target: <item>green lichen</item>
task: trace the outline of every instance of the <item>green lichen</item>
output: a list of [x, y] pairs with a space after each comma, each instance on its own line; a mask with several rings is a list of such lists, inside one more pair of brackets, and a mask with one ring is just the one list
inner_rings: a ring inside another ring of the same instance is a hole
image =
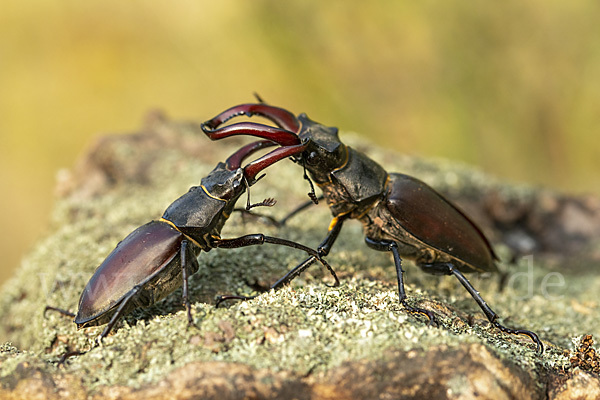
[[[191, 278], [190, 288], [195, 326], [188, 326], [179, 290], [149, 309], [135, 311], [124, 319], [100, 347], [90, 348], [103, 327], [77, 330], [70, 319], [56, 313], [42, 314], [46, 304], [76, 310], [79, 294], [96, 267], [123, 237], [146, 221], [159, 217], [166, 206], [213, 168], [219, 158], [208, 164], [174, 150], [164, 149], [152, 166], [151, 183], [122, 185], [91, 199], [66, 198], [58, 200], [49, 232], [24, 260], [19, 272], [4, 287], [0, 296], [0, 338], [15, 345], [4, 344], [0, 353], [1, 377], [7, 377], [25, 362], [56, 374], [76, 374], [90, 390], [109, 385], [137, 386], [162, 380], [168, 373], [192, 361], [231, 361], [276, 371], [285, 370], [300, 376], [324, 373], [350, 360], [383, 359], [392, 351], [426, 350], [436, 345], [457, 346], [464, 343], [486, 343], [499, 357], [507, 358], [535, 374], [567, 368], [568, 360], [562, 350], [572, 348], [572, 338], [584, 334], [600, 335], [597, 299], [600, 279], [593, 274], [577, 275], [538, 260], [523, 260], [516, 266], [501, 263], [500, 268], [515, 278], [502, 292], [495, 277], [469, 277], [474, 285], [508, 325], [537, 331], [548, 349], [540, 356], [529, 339], [502, 334], [490, 327], [470, 297], [452, 277], [427, 276], [410, 263], [405, 263], [407, 290], [412, 304], [436, 308], [439, 327], [428, 326], [426, 318], [407, 314], [398, 303], [395, 273], [390, 255], [367, 249], [358, 223], [348, 222], [328, 260], [343, 282], [333, 289], [327, 271], [316, 265], [283, 290], [265, 293], [251, 301], [229, 303], [225, 308], [214, 308], [214, 296], [223, 293], [252, 294], [252, 286], [271, 284], [305, 256], [301, 252], [269, 245], [233, 250], [216, 250], [200, 255], [200, 270]], [[445, 161], [433, 162], [398, 156], [373, 148], [368, 152], [391, 170], [413, 173], [436, 185], [460, 191], [483, 185], [499, 184], [477, 171]], [[316, 248], [325, 233], [331, 216], [322, 204], [294, 219], [282, 229], [234, 214], [222, 233], [226, 238], [256, 232], [292, 239]], [[263, 212], [280, 217], [306, 198], [307, 185], [302, 179], [302, 170], [284, 161], [250, 191], [253, 199], [276, 197], [278, 205]], [[89, 350], [86, 354], [69, 359], [61, 369], [56, 362], [68, 350]], [[548, 274], [561, 272], [565, 285], [548, 286]], [[360, 149], [366, 145], [350, 134], [346, 139]], [[234, 148], [219, 144], [221, 159]], [[509, 251], [498, 245], [500, 255]], [[470, 326], [467, 315], [474, 315]]]

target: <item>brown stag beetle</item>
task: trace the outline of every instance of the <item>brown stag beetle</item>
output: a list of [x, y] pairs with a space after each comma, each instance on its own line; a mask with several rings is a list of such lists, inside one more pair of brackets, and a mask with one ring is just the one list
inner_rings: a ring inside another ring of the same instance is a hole
[[[46, 307], [73, 316], [78, 328], [108, 324], [96, 340], [97, 345], [109, 333], [119, 318], [136, 308], [150, 306], [183, 285], [183, 299], [189, 324], [193, 324], [190, 302], [188, 296], [188, 277], [199, 269], [197, 258], [201, 251], [209, 251], [214, 248], [237, 248], [268, 243], [286, 246], [304, 251], [323, 264], [333, 276], [337, 285], [339, 281], [334, 271], [318, 252], [301, 244], [288, 240], [257, 234], [252, 234], [230, 239], [221, 239], [220, 233], [236, 202], [249, 186], [257, 181], [256, 175], [265, 168], [295, 152], [294, 146], [278, 148], [241, 168], [242, 161], [251, 154], [261, 149], [275, 145], [273, 141], [263, 140], [246, 145], [228, 158], [225, 163], [221, 162], [202, 180], [200, 186], [195, 186], [169, 206], [160, 219], [148, 223], [138, 228], [121, 241], [97, 269], [81, 294], [77, 315], [52, 307]], [[263, 205], [270, 206], [275, 203], [271, 198], [256, 204], [250, 204], [249, 197], [246, 209]], [[293, 277], [311, 265], [311, 260], [294, 269]], [[82, 353], [72, 352], [69, 356]]]
[[[497, 272], [495, 263], [498, 259], [486, 237], [473, 221], [462, 211], [422, 181], [407, 175], [387, 172], [384, 168], [364, 154], [345, 145], [339, 140], [337, 128], [324, 126], [311, 120], [304, 114], [296, 116], [284, 109], [264, 104], [259, 98], [260, 104], [244, 104], [233, 107], [202, 124], [202, 129], [209, 138], [216, 140], [235, 135], [250, 135], [273, 141], [284, 148], [296, 149], [289, 154], [293, 161], [303, 166], [305, 179], [310, 182], [305, 170], [321, 189], [333, 216], [327, 235], [318, 248], [319, 255], [324, 257], [329, 253], [345, 221], [349, 219], [356, 219], [363, 223], [366, 244], [373, 249], [392, 253], [397, 273], [400, 303], [410, 312], [424, 314], [434, 324], [434, 317], [431, 311], [410, 306], [406, 301], [407, 297], [404, 286], [401, 256], [412, 259], [426, 272], [437, 275], [454, 275], [471, 295], [492, 324], [503, 332], [528, 336], [535, 342], [538, 351], [543, 352], [543, 344], [534, 332], [506, 327], [497, 321], [498, 317], [461, 272]], [[249, 122], [241, 122], [225, 126], [220, 126], [232, 118], [243, 115], [248, 116], [258, 115], [274, 123], [277, 127]], [[318, 202], [311, 184], [311, 198], [314, 203]], [[294, 212], [306, 208], [306, 203]]]

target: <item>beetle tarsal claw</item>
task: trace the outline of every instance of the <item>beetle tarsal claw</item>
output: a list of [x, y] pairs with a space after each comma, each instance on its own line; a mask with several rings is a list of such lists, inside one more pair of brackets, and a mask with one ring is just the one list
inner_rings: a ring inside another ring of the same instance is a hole
[[428, 326], [438, 327], [439, 325], [433, 313], [429, 310], [411, 306], [406, 303], [406, 301], [402, 301], [401, 303], [408, 312], [412, 314], [418, 314], [426, 316], [428, 319]]
[[[201, 321], [205, 318], [207, 314], [205, 310], [200, 310], [200, 316], [196, 318], [193, 319], [200, 321]], [[195, 321], [191, 321], [193, 322], [192, 323], [187, 325], [189, 326], [193, 326], [197, 328], [198, 328], [198, 326]], [[197, 311], [193, 314], [196, 315], [197, 315], [198, 312]]]
[[533, 341], [536, 345], [536, 351], [540, 353], [540, 354], [544, 352], [544, 348], [542, 343], [537, 334], [531, 331], [525, 330], [516, 329], [508, 328], [504, 326], [499, 323], [494, 321], [493, 325], [500, 330], [506, 333], [516, 335], [521, 335], [526, 336]]
[[231, 295], [217, 295], [216, 298], [215, 308], [219, 308], [220, 304], [227, 300], [249, 300], [253, 299], [258, 296], [251, 296]]
[[61, 357], [57, 363], [57, 367], [64, 366], [65, 363], [69, 358], [85, 354], [87, 352], [83, 351], [69, 351], [64, 354]]

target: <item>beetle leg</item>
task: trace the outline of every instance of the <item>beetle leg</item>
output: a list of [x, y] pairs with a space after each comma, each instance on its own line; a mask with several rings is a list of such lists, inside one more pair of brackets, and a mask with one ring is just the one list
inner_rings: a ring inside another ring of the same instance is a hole
[[[324, 257], [328, 255], [340, 232], [344, 222], [349, 216], [349, 214], [344, 214], [334, 217], [330, 224], [327, 235], [317, 249], [318, 257]], [[271, 286], [271, 289], [279, 289], [299, 275], [311, 265], [316, 260], [316, 256], [311, 256], [290, 271]], [[302, 205], [298, 210], [292, 211], [295, 213], [309, 206], [312, 202], [308, 202]], [[339, 281], [333, 272], [335, 280], [333, 287], [339, 286]], [[285, 221], [289, 216], [282, 220]]]
[[498, 315], [490, 308], [480, 295], [478, 291], [474, 288], [464, 275], [454, 266], [451, 264], [447, 264], [449, 271], [457, 278], [478, 304], [490, 322], [497, 328], [506, 333], [518, 335], [523, 335], [527, 336], [536, 343], [536, 350], [541, 353], [543, 353], [543, 345], [538, 336], [533, 332], [526, 330], [514, 329], [506, 327], [497, 322]]
[[61, 367], [60, 366], [65, 364], [65, 363], [69, 358], [74, 357], [85, 354], [87, 352], [85, 351], [80, 351], [74, 350], [76, 351], [69, 351], [62, 355], [58, 362], [57, 363], [57, 367]]
[[253, 299], [254, 298], [258, 296], [252, 296], [232, 295], [217, 295], [216, 298], [215, 304], [215, 308], [219, 308], [220, 304], [227, 300], [240, 300], [244, 301]]
[[47, 311], [54, 311], [59, 313], [65, 316], [70, 317], [75, 317], [75, 314], [67, 310], [51, 306], [46, 306], [44, 309], [43, 315], [45, 319]]
[[[311, 266], [316, 259], [315, 255], [306, 259], [284, 275], [283, 277], [279, 279], [272, 285], [271, 284], [270, 290], [277, 290], [282, 288], [282, 287], [290, 282]], [[334, 272], [335, 283], [331, 286], [339, 286], [339, 281]]]
[[[287, 273], [273, 284], [270, 286], [269, 290], [278, 290], [298, 276], [314, 263], [317, 258], [316, 256], [310, 256], [305, 260]], [[256, 296], [227, 295], [226, 295], [217, 296], [216, 304], [217, 308], [224, 300], [249, 300], [255, 298]], [[325, 262], [326, 266], [336, 281], [333, 285], [326, 285], [330, 287], [337, 287], [340, 283], [334, 270]]]
[[[183, 239], [181, 246], [181, 258], [182, 278], [183, 282], [182, 293], [182, 297], [183, 303], [186, 308], [188, 323], [188, 325], [193, 325], [193, 320], [191, 310], [191, 304], [189, 300], [188, 277], [188, 264], [192, 264], [197, 263], [196, 257], [193, 256], [188, 249], [188, 241]], [[197, 270], [199, 266], [196, 266], [195, 270]]]
[[281, 245], [304, 251], [327, 268], [336, 281], [336, 286], [339, 285], [339, 280], [334, 270], [322, 257], [319, 250], [316, 251], [308, 247], [296, 242], [284, 239], [268, 236], [261, 234], [250, 234], [241, 237], [229, 239], [218, 239], [214, 240], [213, 244], [215, 247], [232, 248], [236, 248], [254, 245], [259, 245], [266, 243]]
[[[287, 221], [298, 213], [304, 210], [310, 206], [316, 204], [312, 199], [311, 199], [302, 204], [295, 209], [291, 211], [288, 215], [279, 221], [279, 225], [284, 226], [287, 222]], [[317, 202], [323, 200], [325, 196], [321, 195], [316, 198]]]
[[328, 233], [326, 237], [319, 246], [317, 250], [320, 256], [324, 257], [328, 255], [340, 232], [342, 228], [344, 221], [349, 218], [350, 214], [341, 214], [333, 218], [328, 229]]
[[[59, 367], [65, 363], [67, 359], [84, 354], [85, 354], [85, 351], [80, 351], [74, 350], [76, 351], [68, 351], [62, 355], [57, 363], [57, 367]], [[75, 314], [67, 310], [51, 306], [46, 306], [43, 313], [44, 318], [46, 318], [46, 311], [54, 311], [59, 313], [64, 316], [71, 317], [75, 317]]]
[[[316, 260], [326, 267], [335, 280], [334, 286], [340, 285], [339, 280], [334, 270], [322, 257], [320, 253], [320, 248], [316, 251], [299, 243], [284, 239], [267, 236], [260, 234], [251, 234], [240, 237], [229, 239], [213, 239], [212, 246], [219, 248], [236, 248], [254, 245], [260, 245], [264, 243], [268, 243], [281, 245], [305, 251], [311, 256], [289, 272], [269, 288], [276, 290], [305, 270]], [[221, 295], [217, 297], [217, 306], [223, 301], [231, 299], [247, 300], [256, 297], [253, 296]]]
[[383, 251], [391, 251], [393, 255], [395, 265], [397, 272], [398, 287], [399, 293], [399, 302], [406, 308], [408, 312], [416, 314], [422, 314], [428, 317], [429, 321], [429, 325], [437, 326], [433, 313], [431, 311], [416, 307], [412, 307], [406, 302], [407, 296], [405, 290], [403, 278], [403, 271], [397, 243], [392, 241], [380, 240], [376, 240], [365, 236], [365, 241], [368, 246], [376, 250]]
[[138, 293], [142, 289], [142, 285], [137, 285], [132, 288], [128, 294], [124, 297], [119, 306], [102, 332], [95, 340], [95, 346], [99, 345], [112, 329], [116, 323], [123, 314], [127, 309], [127, 306], [130, 300], [132, 300]]
[[301, 161], [303, 169], [303, 178], [308, 182], [310, 186], [310, 190], [307, 194], [311, 200], [314, 204], [318, 204], [318, 197], [316, 196], [314, 186], [312, 181], [308, 175], [307, 173], [306, 166], [306, 162], [304, 158], [303, 157]]

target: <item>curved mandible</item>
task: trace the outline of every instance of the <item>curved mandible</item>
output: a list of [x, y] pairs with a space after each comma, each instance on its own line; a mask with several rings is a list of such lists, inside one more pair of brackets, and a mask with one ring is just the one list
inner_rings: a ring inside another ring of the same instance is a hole
[[274, 123], [280, 128], [293, 132], [299, 132], [300, 125], [295, 115], [285, 109], [264, 104], [257, 104], [249, 103], [235, 106], [228, 109], [219, 114], [212, 119], [203, 123], [209, 130], [214, 130], [230, 119], [241, 115], [245, 115], [249, 117], [256, 115], [264, 117]]
[[262, 140], [250, 143], [244, 146], [228, 157], [225, 162], [227, 169], [232, 171], [241, 167], [241, 164], [244, 160], [246, 158], [257, 151], [269, 147], [275, 146], [278, 143], [268, 140]]
[[302, 152], [306, 149], [306, 144], [296, 144], [298, 145], [280, 147], [263, 156], [258, 159], [251, 162], [244, 167], [244, 175], [251, 186], [255, 181], [256, 176], [264, 169], [283, 159], [296, 155]]
[[[300, 153], [305, 149], [306, 145], [294, 145], [281, 147], [272, 151], [261, 157], [247, 164], [244, 168], [244, 176], [249, 184], [253, 184], [257, 175], [264, 169], [283, 159]], [[259, 150], [270, 147], [275, 146], [275, 142], [268, 140], [263, 140], [250, 143], [244, 146], [228, 157], [225, 163], [228, 170], [233, 170], [241, 167], [241, 163], [249, 156]]]
[[216, 129], [210, 129], [204, 122], [201, 126], [201, 128], [206, 135], [212, 140], [217, 140], [236, 135], [248, 135], [270, 140], [282, 146], [292, 146], [300, 144], [301, 141], [297, 135], [291, 131], [262, 124], [247, 122], [242, 122]]

